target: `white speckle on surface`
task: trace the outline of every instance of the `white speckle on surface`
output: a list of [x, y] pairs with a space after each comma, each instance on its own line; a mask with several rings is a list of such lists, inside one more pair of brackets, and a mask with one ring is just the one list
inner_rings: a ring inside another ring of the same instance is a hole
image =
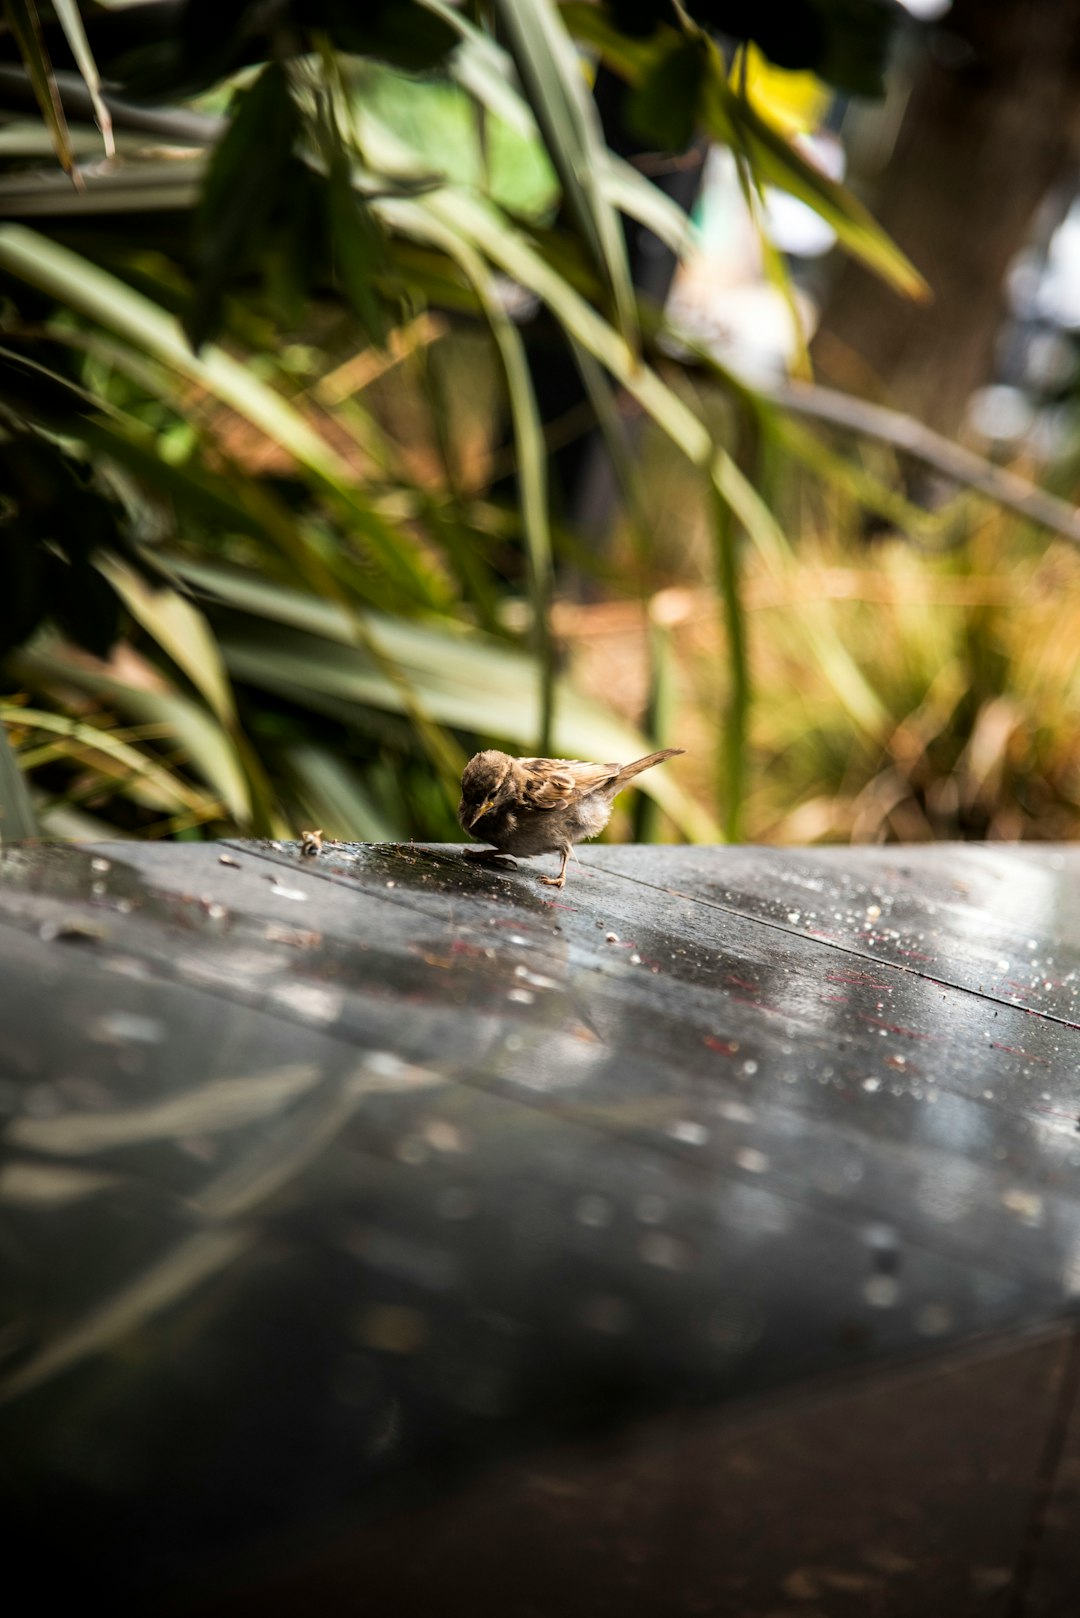
[[635, 1215], [639, 1222], [648, 1225], [655, 1225], [664, 1221], [668, 1211], [668, 1205], [665, 1199], [654, 1193], [647, 1193], [639, 1197], [635, 1205]]
[[273, 992], [274, 1001], [299, 1015], [307, 1021], [329, 1023], [339, 1020], [344, 1004], [344, 997], [341, 992], [310, 983], [290, 982], [276, 987]]
[[91, 860], [91, 866], [92, 870], [98, 873], [107, 873], [111, 868], [111, 864], [108, 859], [101, 857], [96, 857]]
[[680, 1119], [675, 1121], [668, 1125], [666, 1132], [671, 1138], [687, 1144], [698, 1146], [704, 1145], [708, 1139], [708, 1130], [697, 1121]]
[[758, 1070], [758, 1063], [754, 1060], [750, 1059], [743, 1062], [741, 1069], [742, 1074], [748, 1077], [754, 1076]]
[[515, 968], [515, 976], [535, 988], [547, 990], [559, 987], [556, 980], [549, 977], [534, 973], [524, 966], [520, 965]]
[[467, 1152], [470, 1147], [469, 1139], [463, 1130], [448, 1120], [434, 1117], [425, 1123], [423, 1133], [426, 1140], [437, 1152], [458, 1154]]
[[609, 1199], [597, 1193], [590, 1193], [579, 1197], [574, 1208], [574, 1218], [578, 1223], [591, 1228], [603, 1228], [611, 1224], [614, 1213], [613, 1207]]
[[90, 1039], [99, 1043], [122, 1043], [153, 1044], [162, 1042], [166, 1038], [167, 1030], [165, 1023], [157, 1018], [121, 1011], [111, 1011], [100, 1016], [92, 1022], [88, 1031]]
[[678, 1271], [689, 1269], [693, 1261], [693, 1251], [688, 1242], [681, 1237], [659, 1230], [651, 1230], [640, 1239], [638, 1246], [638, 1253], [643, 1262], [662, 1268]]
[[881, 1082], [879, 1078], [871, 1076], [866, 1078], [862, 1082], [862, 1088], [866, 1091], [871, 1093], [876, 1092], [881, 1088]]
[[610, 944], [614, 944], [619, 942], [619, 936], [614, 932], [607, 932], [605, 935], [605, 941]]
[[632, 953], [629, 958], [630, 964], [641, 964], [642, 958], [638, 953]]
[[613, 1295], [598, 1294], [585, 1300], [581, 1308], [580, 1319], [586, 1329], [608, 1335], [622, 1335], [628, 1331], [632, 1319], [630, 1305], [623, 1299]]
[[535, 996], [533, 992], [529, 990], [518, 988], [513, 988], [508, 991], [507, 998], [516, 1003], [527, 1005], [533, 1004], [535, 1000]]
[[725, 1101], [718, 1103], [717, 1110], [722, 1117], [731, 1122], [745, 1124], [750, 1124], [754, 1122], [755, 1116], [753, 1109], [738, 1101]]
[[738, 1167], [749, 1173], [762, 1174], [768, 1171], [770, 1165], [770, 1161], [767, 1155], [759, 1150], [751, 1147], [743, 1147], [735, 1152], [735, 1161]]
[[947, 1305], [939, 1303], [932, 1303], [921, 1306], [916, 1316], [916, 1329], [921, 1335], [930, 1337], [941, 1336], [949, 1330], [953, 1322], [952, 1312]]
[[864, 1298], [872, 1307], [884, 1309], [894, 1307], [898, 1301], [900, 1292], [900, 1285], [895, 1277], [887, 1275], [874, 1275], [867, 1279], [863, 1287]]
[[275, 881], [271, 886], [271, 892], [277, 897], [296, 902], [306, 902], [307, 894], [302, 890], [280, 884]]
[[1019, 1217], [1024, 1224], [1033, 1227], [1041, 1226], [1044, 1218], [1044, 1206], [1042, 1197], [1035, 1193], [1025, 1191], [1020, 1188], [1011, 1188], [1002, 1195], [1002, 1203], [1005, 1208]]

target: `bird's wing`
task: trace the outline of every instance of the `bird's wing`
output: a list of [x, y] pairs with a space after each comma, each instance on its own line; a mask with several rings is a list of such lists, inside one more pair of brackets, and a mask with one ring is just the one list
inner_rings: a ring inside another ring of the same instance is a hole
[[621, 767], [617, 764], [599, 764], [572, 760], [535, 758], [518, 760], [524, 775], [522, 790], [526, 801], [533, 809], [548, 810], [565, 807], [612, 781]]

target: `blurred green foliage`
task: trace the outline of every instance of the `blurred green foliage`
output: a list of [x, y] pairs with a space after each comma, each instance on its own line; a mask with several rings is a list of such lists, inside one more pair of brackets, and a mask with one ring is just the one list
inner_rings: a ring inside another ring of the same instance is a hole
[[[0, 609], [8, 696], [0, 708], [0, 834], [55, 836], [285, 834], [312, 823], [337, 837], [455, 837], [456, 775], [476, 746], [618, 759], [670, 739], [692, 748], [683, 767], [644, 777], [640, 835], [870, 836], [1012, 831], [986, 794], [1012, 791], [1023, 758], [1040, 760], [1059, 830], [1076, 804], [1076, 768], [1056, 753], [1050, 710], [1032, 730], [985, 717], [1048, 685], [990, 609], [833, 598], [809, 585], [822, 571], [876, 572], [858, 534], [864, 505], [908, 514], [889, 471], [807, 436], [796, 456], [774, 410], [693, 353], [674, 359], [657, 312], [635, 298], [619, 214], [639, 220], [678, 253], [693, 244], [691, 222], [646, 176], [606, 147], [575, 40], [631, 85], [635, 120], [658, 144], [678, 151], [697, 130], [730, 144], [751, 188], [777, 184], [821, 212], [849, 251], [910, 297], [924, 294], [922, 280], [851, 195], [821, 174], [739, 91], [710, 25], [858, 89], [877, 85], [889, 8], [855, 0], [807, 0], [783, 51], [773, 40], [776, 8], [564, 5], [528, 0], [452, 6], [440, 0], [377, 5], [190, 3], [57, 9], [57, 22], [4, 0], [15, 30], [0, 95], [0, 535], [8, 584]], [[610, 555], [598, 557], [551, 510], [548, 449], [598, 422], [609, 439], [628, 520]], [[539, 306], [580, 367], [590, 404], [580, 420], [540, 420], [521, 327]], [[634, 650], [619, 682], [599, 677], [584, 650], [605, 603], [629, 616]], [[997, 737], [1012, 763], [972, 774], [974, 799], [934, 796], [935, 771], [960, 772]], [[94, 61], [110, 93], [117, 156], [103, 160], [95, 113]], [[594, 575], [595, 610], [560, 600], [562, 572]], [[917, 554], [901, 548], [880, 576], [924, 577]], [[933, 578], [960, 576], [967, 551], [928, 564]], [[640, 452], [629, 452], [629, 413], [649, 424]], [[996, 573], [1015, 537], [998, 520]], [[1032, 798], [1018, 829], [1043, 826]], [[698, 606], [671, 614], [679, 590]]]

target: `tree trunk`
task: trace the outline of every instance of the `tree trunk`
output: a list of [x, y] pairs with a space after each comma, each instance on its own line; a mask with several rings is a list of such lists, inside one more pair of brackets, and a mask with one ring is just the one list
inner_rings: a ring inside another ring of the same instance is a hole
[[971, 392], [993, 378], [993, 352], [1005, 309], [1003, 281], [1012, 258], [1023, 247], [1040, 203], [1077, 160], [1080, 71], [1080, 0], [958, 0], [938, 28], [920, 32], [914, 82], [893, 155], [869, 200], [878, 220], [924, 274], [934, 293], [933, 303], [918, 305], [906, 302], [846, 258], [828, 300], [813, 351], [821, 378], [878, 397], [948, 434], [957, 433]]

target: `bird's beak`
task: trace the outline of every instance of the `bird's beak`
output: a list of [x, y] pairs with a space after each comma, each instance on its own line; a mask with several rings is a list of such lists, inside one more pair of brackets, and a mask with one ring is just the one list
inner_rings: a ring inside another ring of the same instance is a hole
[[467, 829], [471, 832], [475, 828], [479, 821], [483, 819], [494, 806], [494, 799], [489, 797], [481, 805], [472, 816], [468, 823]]

